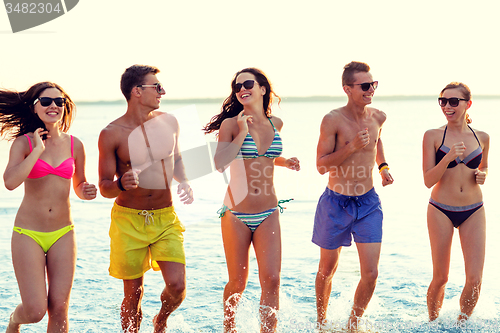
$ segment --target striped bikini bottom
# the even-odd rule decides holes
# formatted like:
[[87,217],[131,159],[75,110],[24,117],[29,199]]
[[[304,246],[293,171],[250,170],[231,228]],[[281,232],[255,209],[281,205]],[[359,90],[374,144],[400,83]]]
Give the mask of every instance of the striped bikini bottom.
[[265,211],[257,213],[243,213],[234,211],[230,209],[225,205],[218,211],[219,217],[223,217],[226,211],[230,211],[234,215],[241,221],[253,232],[256,230],[259,225],[277,209],[279,208],[282,214],[284,209],[280,204],[290,201],[294,199],[289,199],[287,200],[280,200],[277,206]]

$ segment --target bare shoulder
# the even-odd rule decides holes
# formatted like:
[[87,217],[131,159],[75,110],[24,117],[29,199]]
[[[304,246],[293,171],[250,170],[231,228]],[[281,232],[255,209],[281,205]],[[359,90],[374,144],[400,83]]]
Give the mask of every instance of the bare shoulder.
[[387,117],[387,115],[382,111],[378,109],[373,108],[369,108],[373,118],[374,119],[381,125],[386,121]]
[[83,149],[83,142],[78,138],[76,136],[72,136],[73,140],[73,144],[75,149]]
[[218,140],[221,141],[230,141],[238,134],[239,128],[237,122],[237,116],[223,120],[220,126],[218,133]]
[[123,136],[124,128],[119,122],[117,124],[117,119],[109,124],[103,129],[101,131],[99,136],[98,143],[99,147],[115,147],[121,141]]
[[153,119],[157,117],[159,117],[164,120],[170,122],[172,122],[176,124],[178,123],[177,118],[173,115],[169,113],[165,112],[157,111],[153,111],[152,114]]
[[226,119],[222,121],[219,131],[222,130],[226,131],[231,130],[235,128],[237,128],[237,116],[230,118],[226,118]]
[[480,142],[485,143],[489,143],[490,138],[488,134],[486,132],[475,129],[473,129],[473,130],[480,141]]
[[124,117],[125,116],[122,116],[118,118],[109,123],[101,132],[101,134],[111,133],[119,131],[121,127],[125,126]]
[[117,123],[117,120],[115,120],[107,125],[106,127],[102,129],[100,133],[100,137],[110,137],[114,135],[116,133],[120,131],[121,131],[121,127],[119,123]]
[[275,128],[278,129],[279,132],[283,126],[283,121],[278,117],[273,115],[273,116],[270,117],[270,119],[272,122]]
[[439,140],[442,136],[444,132],[444,126],[442,126],[442,127],[434,129],[430,129],[425,132],[424,135],[424,141],[434,141]]
[[323,123],[334,123],[343,122],[344,118],[344,117],[341,112],[341,108],[337,109],[334,109],[327,113],[323,118],[322,124]]
[[176,133],[180,131],[178,119],[173,115],[169,113],[157,111],[154,111],[152,115],[154,117],[147,121],[153,121],[154,124],[155,123],[157,119],[158,120],[161,127],[165,126]]
[[33,134],[31,131],[30,133],[26,133],[26,135],[21,135],[15,138],[12,144],[11,149],[18,149],[27,148],[29,151],[29,142],[33,140]]
[[326,114],[323,118],[321,123],[320,130],[320,136],[324,137],[327,136],[335,136],[338,131],[338,129],[342,128],[345,121],[345,117],[341,114],[340,109],[334,109]]

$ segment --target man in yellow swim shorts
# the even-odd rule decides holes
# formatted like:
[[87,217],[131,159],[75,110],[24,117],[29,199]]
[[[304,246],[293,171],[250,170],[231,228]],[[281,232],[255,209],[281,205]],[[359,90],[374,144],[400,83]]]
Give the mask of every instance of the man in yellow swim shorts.
[[166,285],[161,295],[162,306],[159,312],[154,318],[154,332],[165,332],[168,316],[184,301],[186,284],[183,239],[184,227],[178,218],[173,208],[170,187],[174,179],[179,182],[178,191],[182,203],[187,204],[193,203],[193,194],[186,177],[178,143],[179,127],[176,119],[172,115],[157,111],[162,95],[166,94],[156,75],[159,71],[155,66],[133,65],[125,70],[121,79],[121,89],[127,101],[127,111],[102,130],[99,139],[99,186],[101,194],[108,198],[116,198],[111,214],[111,223],[109,233],[111,240],[110,263],[109,274],[124,281],[124,297],[121,307],[121,324],[124,332],[138,332],[142,318],[141,301],[144,291],[144,273],[151,268],[161,271]]

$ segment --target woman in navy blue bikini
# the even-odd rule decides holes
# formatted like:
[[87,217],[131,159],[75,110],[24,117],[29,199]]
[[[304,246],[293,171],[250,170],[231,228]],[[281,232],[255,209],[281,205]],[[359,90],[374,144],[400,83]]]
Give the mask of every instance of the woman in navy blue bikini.
[[249,246],[253,244],[259,268],[259,277],[262,291],[261,298],[261,332],[274,332],[277,324],[277,311],[279,307],[279,292],[281,261],[281,242],[278,207],[279,203],[275,194],[273,182],[274,165],[283,166],[293,170],[300,170],[299,161],[295,158],[288,159],[281,156],[282,144],[279,132],[283,125],[282,120],[271,114],[273,96],[278,97],[272,89],[268,79],[259,69],[247,68],[235,74],[231,84],[232,90],[231,95],[224,101],[221,113],[213,117],[204,129],[207,134],[218,130],[218,144],[215,156],[215,166],[222,173],[229,165],[231,177],[221,213],[221,227],[229,278],[224,291],[224,332],[236,332],[235,315],[237,304],[247,284],[249,267]]
[[486,222],[480,185],[484,184],[487,173],[488,162],[489,138],[487,133],[473,129],[468,125],[471,121],[467,113],[472,104],[470,89],[463,83],[452,82],[442,90],[438,102],[447,120],[447,125],[436,129],[428,130],[423,137],[423,169],[425,185],[429,188],[433,187],[428,207],[427,218],[433,265],[433,278],[427,292],[427,303],[430,322],[436,319],[442,306],[449,272],[451,247],[454,228],[458,229],[464,257],[466,280],[460,299],[460,308],[459,321],[467,320],[473,311],[480,293],[485,254]]

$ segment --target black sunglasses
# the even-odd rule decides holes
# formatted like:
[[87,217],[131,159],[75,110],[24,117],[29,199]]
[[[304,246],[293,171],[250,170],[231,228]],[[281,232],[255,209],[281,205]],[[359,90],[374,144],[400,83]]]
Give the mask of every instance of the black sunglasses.
[[234,88],[235,92],[240,92],[242,87],[243,87],[248,90],[253,88],[255,83],[255,81],[253,80],[247,80],[242,83],[236,83]]
[[439,99],[438,97],[438,102],[441,107],[445,107],[446,106],[448,102],[451,107],[456,107],[458,106],[460,101],[468,101],[467,99],[457,98],[456,97],[448,98],[440,97]]
[[164,88],[159,82],[154,84],[148,85],[137,85],[137,87],[153,87],[155,88],[157,93],[162,93],[163,90],[164,92]]
[[33,104],[34,105],[39,101],[41,105],[41,106],[45,107],[49,106],[54,102],[58,107],[62,107],[66,101],[66,98],[59,97],[55,98],[45,97],[40,97],[36,99]]
[[362,91],[367,91],[371,88],[369,87],[373,87],[374,90],[376,90],[378,86],[378,81],[372,81],[374,82],[369,82],[358,84],[350,84],[353,85],[360,85]]

